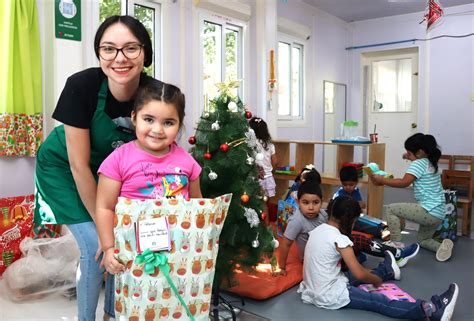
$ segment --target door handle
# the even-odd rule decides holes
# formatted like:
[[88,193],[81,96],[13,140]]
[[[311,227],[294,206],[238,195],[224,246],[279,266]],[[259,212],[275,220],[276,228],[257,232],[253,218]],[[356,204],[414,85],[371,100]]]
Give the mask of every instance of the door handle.
[[411,126],[412,130],[413,129],[417,128],[417,123],[412,123]]

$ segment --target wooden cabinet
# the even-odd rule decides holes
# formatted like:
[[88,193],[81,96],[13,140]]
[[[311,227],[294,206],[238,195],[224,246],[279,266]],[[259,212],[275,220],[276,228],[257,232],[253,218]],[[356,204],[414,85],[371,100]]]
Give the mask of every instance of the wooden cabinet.
[[[385,161],[385,144],[382,143],[372,144],[333,143],[324,141],[295,141],[277,140],[272,143],[274,143],[279,163],[283,166],[290,165],[294,165],[298,174],[304,166],[308,164],[314,164],[315,166],[319,163],[315,158],[315,145],[336,145],[336,173],[321,173],[322,179],[323,200],[328,201],[332,196],[332,186],[337,186],[341,185],[339,178],[339,171],[343,164],[354,161],[354,147],[368,148],[368,161],[377,163],[380,169],[384,169]],[[383,209],[384,191],[384,186],[376,186],[368,180],[367,175],[359,180],[359,186],[368,188],[367,210],[368,214],[375,217],[381,217]],[[277,186],[276,190],[277,196],[281,196],[288,187],[290,181],[294,180],[296,175],[278,174],[273,173]],[[292,149],[294,144],[294,157],[290,158],[290,152]]]

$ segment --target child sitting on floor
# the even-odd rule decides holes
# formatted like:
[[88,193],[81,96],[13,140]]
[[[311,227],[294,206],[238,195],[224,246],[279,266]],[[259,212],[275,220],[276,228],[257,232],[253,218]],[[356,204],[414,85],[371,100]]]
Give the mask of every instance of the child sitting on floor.
[[[370,271],[361,266],[354,255],[353,244],[349,238],[355,220],[360,214],[361,210],[359,204],[350,197],[343,196],[332,200],[328,208],[329,216],[328,223],[322,224],[309,233],[309,238],[305,250],[303,279],[298,290],[304,303],[313,304],[320,308],[331,309],[349,308],[373,311],[390,317],[415,320],[423,319],[432,320],[450,320],[454,310],[459,290],[457,284],[452,283],[444,294],[432,296],[431,301],[418,300],[414,302],[400,300],[391,300],[381,293],[367,292],[356,286],[360,284],[372,284],[377,288],[386,280],[400,279],[400,271],[391,252],[387,251],[385,259],[374,269]],[[346,274],[341,271],[341,258],[350,270]]]
[[339,175],[342,186],[334,193],[333,198],[334,199],[339,196],[344,195],[349,196],[359,202],[361,209],[366,209],[366,204],[363,200],[360,192],[358,186],[357,188],[358,182],[358,175],[357,171],[354,167],[350,166],[345,166],[341,168]]
[[[307,171],[302,171],[300,180],[301,182],[298,189],[296,198],[297,206],[293,215],[289,217],[287,225],[280,243],[279,262],[278,262],[280,270],[274,273],[274,276],[283,275],[287,275],[286,266],[289,250],[294,241],[296,241],[299,258],[303,261],[306,243],[308,239],[308,233],[321,224],[327,222],[328,216],[325,210],[322,209],[323,199],[322,192],[320,187],[321,181],[320,174],[313,168]],[[384,257],[384,252],[389,251],[395,256],[397,264],[401,267],[406,265],[407,261],[416,256],[419,249],[419,245],[415,243],[405,248],[399,249],[384,244],[376,240],[372,240],[362,235],[354,235],[355,241],[357,251],[380,257]]]
[[297,201],[298,207],[293,215],[289,218],[287,226],[280,244],[280,253],[279,262],[280,271],[275,273],[275,275],[286,275],[286,264],[289,250],[294,241],[296,241],[300,258],[303,258],[306,244],[308,237],[308,233],[316,227],[323,223],[327,222],[327,213],[321,209],[322,203],[322,193],[320,187],[320,177],[316,170],[311,170],[304,175],[304,180],[299,187],[297,193]]

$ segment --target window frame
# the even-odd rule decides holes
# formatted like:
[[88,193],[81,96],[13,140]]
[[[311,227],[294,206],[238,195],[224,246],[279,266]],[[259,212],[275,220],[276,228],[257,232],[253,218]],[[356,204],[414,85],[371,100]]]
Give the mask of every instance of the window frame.
[[[122,6],[125,1],[126,7],[126,12],[125,14],[129,15],[134,16],[134,5],[138,5],[146,8],[154,10],[153,38],[151,39],[152,43],[153,50],[152,65],[154,66],[153,71],[152,77],[156,78],[160,75],[162,75],[162,66],[163,62],[161,58],[162,58],[162,47],[163,49],[162,36],[163,29],[162,20],[162,4],[160,1],[142,0],[122,0]],[[123,5],[122,10],[123,12]]]
[[[293,70],[292,62],[293,56],[293,48],[297,48],[300,49],[300,61],[301,61],[299,73],[299,80],[301,84],[299,88],[300,103],[299,106],[299,116],[292,116],[291,112],[293,108],[292,87],[291,85],[289,94],[291,103],[290,104],[290,115],[280,115],[280,103],[278,103],[277,118],[279,125],[300,125],[305,122],[306,118],[306,64],[305,60],[306,54],[305,55],[307,41],[301,38],[280,32],[279,31],[277,42],[278,43],[277,47],[278,49],[280,43],[284,43],[290,46],[290,58],[289,62],[290,76],[290,86]],[[278,81],[281,81],[280,75],[277,74],[277,87],[278,85]],[[279,68],[279,61],[277,61],[277,72]]]
[[[246,42],[248,38],[247,31],[248,26],[247,22],[229,16],[199,8],[198,23],[199,27],[198,56],[199,61],[198,62],[199,69],[197,74],[199,80],[198,91],[198,107],[195,111],[200,116],[205,109],[204,76],[203,34],[206,21],[212,23],[220,25],[222,29],[221,43],[225,44],[225,30],[230,29],[238,31],[237,42],[237,46],[239,49],[239,53],[237,56],[237,69],[238,77],[241,81],[238,90],[238,94],[243,103],[246,99],[245,73],[246,56]],[[225,80],[225,45],[221,47],[221,79]],[[214,97],[210,97],[208,99],[210,100]]]

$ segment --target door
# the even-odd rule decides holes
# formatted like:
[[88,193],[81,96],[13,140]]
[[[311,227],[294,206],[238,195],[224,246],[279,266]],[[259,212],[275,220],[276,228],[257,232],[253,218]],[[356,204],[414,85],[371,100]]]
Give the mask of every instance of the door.
[[418,100],[418,48],[409,48],[404,49],[364,54],[365,75],[368,79],[364,79],[365,88],[366,122],[365,131],[367,136],[374,131],[378,133],[378,142],[386,144],[385,170],[397,177],[402,177],[409,165],[408,161],[403,160],[401,156],[405,153],[404,142],[408,137],[419,131],[417,122]]

